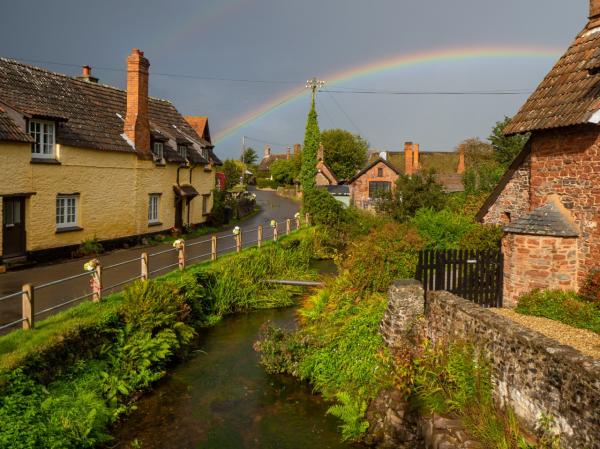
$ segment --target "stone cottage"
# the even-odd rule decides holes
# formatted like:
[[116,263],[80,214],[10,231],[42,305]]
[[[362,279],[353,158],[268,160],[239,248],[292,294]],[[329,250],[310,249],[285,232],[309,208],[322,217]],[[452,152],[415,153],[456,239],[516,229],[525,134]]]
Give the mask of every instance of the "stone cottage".
[[504,225],[503,249],[505,253],[504,282],[505,303],[511,307],[520,295],[536,288],[579,289],[590,271],[600,265],[600,230],[599,226],[600,200],[600,105],[600,0],[590,0],[589,20],[569,48],[505,129],[505,134],[532,133],[523,151],[519,154],[479,212],[478,219],[483,222]]

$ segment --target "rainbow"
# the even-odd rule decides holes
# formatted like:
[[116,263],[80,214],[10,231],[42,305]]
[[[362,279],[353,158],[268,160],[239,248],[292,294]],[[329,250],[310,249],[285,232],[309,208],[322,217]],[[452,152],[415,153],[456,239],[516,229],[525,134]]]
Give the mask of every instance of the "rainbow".
[[[432,63],[465,61],[479,59],[514,58],[549,58],[556,59],[562,51],[558,48],[527,46],[487,46],[466,48],[465,47],[438,49],[417,53],[397,55],[359,65],[342,71],[322,76],[328,87],[334,86],[344,82],[375,74],[379,74],[399,69]],[[308,95],[308,91],[303,86],[285,92],[270,99],[261,105],[236,119],[224,129],[218,132],[216,138],[216,143],[223,141],[241,128],[274,112],[286,105]]]

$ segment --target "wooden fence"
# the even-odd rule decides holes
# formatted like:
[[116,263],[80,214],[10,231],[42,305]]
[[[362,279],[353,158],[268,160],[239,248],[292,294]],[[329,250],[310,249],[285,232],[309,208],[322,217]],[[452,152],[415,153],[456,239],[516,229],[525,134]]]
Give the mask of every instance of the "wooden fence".
[[503,292],[502,288],[503,280],[503,254],[499,251],[459,250],[424,250],[419,253],[416,278],[422,282],[425,292],[436,290],[446,290],[485,307],[501,307]]

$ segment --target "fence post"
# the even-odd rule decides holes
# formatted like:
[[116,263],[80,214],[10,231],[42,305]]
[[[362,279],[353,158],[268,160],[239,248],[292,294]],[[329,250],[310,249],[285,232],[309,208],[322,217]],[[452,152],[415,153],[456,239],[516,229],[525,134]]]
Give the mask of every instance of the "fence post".
[[257,231],[257,244],[258,248],[260,248],[262,244],[263,234],[263,229],[262,225],[259,225]]
[[276,243],[278,236],[278,225],[276,222],[275,225],[273,228],[273,241],[275,241]]
[[141,271],[140,278],[143,282],[148,280],[148,275],[149,271],[148,266],[148,256],[147,252],[143,252],[141,255]]
[[305,222],[307,226],[310,226],[310,218],[309,213],[306,213],[305,216]]
[[177,248],[178,254],[178,264],[179,270],[184,270],[186,261],[185,260],[185,241],[182,241],[181,245]]
[[286,219],[286,235],[289,235],[291,231],[291,221],[290,219]]
[[296,226],[296,230],[298,230],[300,227],[300,219],[299,214],[295,219]]
[[217,259],[217,236],[215,235],[213,235],[211,239],[211,260],[214,261]]
[[22,323],[22,329],[30,329],[34,328],[34,287],[30,284],[24,284],[22,287],[22,317],[24,320]]
[[241,252],[242,246],[242,231],[240,228],[239,232],[240,233],[236,235],[236,251],[237,253]]
[[102,267],[99,261],[98,261],[94,269],[91,274],[92,299],[93,302],[100,302],[102,299]]

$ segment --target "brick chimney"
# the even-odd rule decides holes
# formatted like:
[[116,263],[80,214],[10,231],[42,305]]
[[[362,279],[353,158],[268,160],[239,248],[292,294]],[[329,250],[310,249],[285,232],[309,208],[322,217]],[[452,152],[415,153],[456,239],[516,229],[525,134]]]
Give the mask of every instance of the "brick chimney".
[[293,148],[294,156],[295,157],[299,157],[301,149],[301,145],[299,144],[294,144]]
[[324,161],[324,148],[322,142],[319,146],[317,156],[317,161]]
[[405,174],[411,176],[414,172],[413,146],[413,142],[406,142],[404,146],[405,166]]
[[420,163],[419,156],[420,145],[418,143],[413,145],[413,169],[414,171],[418,171],[420,167]]
[[91,67],[87,65],[83,65],[85,66],[82,66],[82,75],[78,77],[77,78],[81,80],[94,83],[98,83],[98,78],[91,76]]
[[144,53],[138,49],[134,48],[129,56],[127,60],[127,108],[124,129],[125,134],[132,143],[139,155],[145,158],[152,159],[152,154],[150,148],[150,130],[148,114],[148,93],[149,61],[144,57]]
[[465,160],[464,147],[462,144],[459,149],[459,160],[457,170],[457,174],[463,174],[465,171]]
[[600,17],[600,0],[590,0],[589,17],[591,19],[595,19]]
[[264,153],[263,157],[266,159],[270,158],[271,156],[271,149],[269,145],[265,145],[264,148]]

